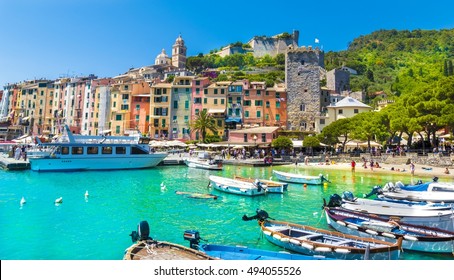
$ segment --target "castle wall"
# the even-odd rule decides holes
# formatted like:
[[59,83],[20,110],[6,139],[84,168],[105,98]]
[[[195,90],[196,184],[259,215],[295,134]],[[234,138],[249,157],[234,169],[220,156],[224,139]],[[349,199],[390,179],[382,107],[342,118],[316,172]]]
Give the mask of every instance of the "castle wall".
[[326,87],[331,90],[333,90],[337,93],[341,93],[342,91],[346,91],[350,89],[350,74],[348,71],[340,69],[334,69],[326,73]]
[[285,72],[286,78],[287,96],[288,100],[287,105],[287,129],[301,131],[313,131],[319,126],[315,124],[320,114],[321,107],[320,68],[324,66],[323,60],[325,54],[317,48],[315,49],[302,47],[297,49],[288,50],[286,54],[286,68]]

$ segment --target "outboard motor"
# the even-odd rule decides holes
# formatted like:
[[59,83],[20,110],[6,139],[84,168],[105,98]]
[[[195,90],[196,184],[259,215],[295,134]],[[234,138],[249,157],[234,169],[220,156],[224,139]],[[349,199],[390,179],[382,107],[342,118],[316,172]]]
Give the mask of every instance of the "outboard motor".
[[438,180],[439,178],[435,176],[433,179],[433,182],[438,182]]
[[363,195],[364,198],[368,198],[373,195],[378,195],[383,193],[382,187],[377,185],[373,187],[370,193],[366,194]]
[[343,200],[352,202],[356,200],[352,192],[348,191],[344,191],[342,195],[342,198]]
[[396,182],[395,187],[397,189],[402,189],[400,188],[405,186],[404,185],[401,181],[397,181],[399,182]]
[[254,182],[254,186],[256,186],[259,193],[260,192],[261,192],[263,188],[262,185],[262,184],[257,178]]
[[260,221],[263,221],[269,218],[270,218],[267,212],[263,210],[259,209],[256,210],[256,215],[249,217],[247,215],[243,215],[242,219],[243,221],[247,221],[251,220],[256,219]]
[[147,221],[142,221],[138,224],[138,228],[137,231],[132,231],[130,235],[133,243],[134,243],[138,241],[153,239],[149,237],[149,225]]
[[419,185],[423,184],[422,180],[418,180],[416,183],[416,185]]
[[391,182],[389,182],[385,184],[383,188],[383,191],[387,191],[392,192],[395,190],[395,187],[393,183]]
[[199,232],[195,230],[186,230],[183,235],[184,239],[190,242],[190,248],[198,250],[198,246],[200,242],[201,238]]
[[337,194],[332,194],[334,195],[330,195],[329,201],[327,205],[325,206],[332,207],[340,207],[342,204],[342,197]]

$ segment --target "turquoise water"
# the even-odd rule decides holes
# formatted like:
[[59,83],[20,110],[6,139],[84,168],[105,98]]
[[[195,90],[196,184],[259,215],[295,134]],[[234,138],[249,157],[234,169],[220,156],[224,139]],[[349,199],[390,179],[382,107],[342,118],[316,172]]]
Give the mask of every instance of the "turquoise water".
[[[226,166],[224,171],[209,171],[189,168],[185,166],[163,166],[152,169],[125,171],[83,172],[50,172],[44,173],[29,171],[0,171],[0,260],[118,260],[122,258],[125,249],[132,244],[129,235],[141,220],[147,220],[150,225],[150,236],[155,239],[188,245],[183,239],[183,230],[195,229],[211,243],[246,246],[277,251],[281,249],[262,239],[256,221],[243,222],[241,218],[244,214],[254,215],[257,208],[266,210],[272,218],[311,225],[322,228],[328,228],[321,209],[323,199],[348,189],[358,196],[369,191],[371,186],[397,180],[409,183],[409,178],[393,172],[386,174],[359,173],[353,174],[349,171],[323,170],[308,170],[303,167],[285,166],[263,167]],[[270,178],[273,169],[310,175],[326,174],[332,182],[327,187],[290,184],[286,194],[270,194],[258,197],[245,197],[223,193],[207,188],[209,174],[231,177],[236,174],[247,177]],[[406,250],[400,258],[421,260],[436,259],[452,259],[451,255],[418,254]],[[217,200],[194,199],[175,194],[175,191],[210,193],[220,195]],[[63,204],[55,206],[54,202],[57,197],[63,197]],[[23,196],[27,202],[20,207],[20,201]],[[87,190],[90,195],[87,200],[84,195]],[[162,181],[166,186],[165,190],[161,190]],[[431,179],[429,175],[420,179]]]

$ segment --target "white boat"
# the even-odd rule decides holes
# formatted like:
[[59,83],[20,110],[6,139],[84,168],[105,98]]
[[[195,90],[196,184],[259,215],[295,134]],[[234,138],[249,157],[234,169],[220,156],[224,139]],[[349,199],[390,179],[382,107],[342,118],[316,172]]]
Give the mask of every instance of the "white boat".
[[184,162],[188,167],[195,168],[211,170],[222,170],[223,168],[222,160],[212,159],[189,158],[188,158],[184,160]]
[[66,135],[59,138],[57,142],[43,143],[37,138],[38,145],[32,150],[27,151],[32,171],[66,171],[99,170],[134,169],[149,168],[158,165],[167,155],[167,153],[152,152],[149,146],[149,138],[122,136],[95,136],[73,135],[68,126],[65,126]]
[[449,206],[445,207],[441,206],[419,205],[408,205],[400,203],[395,203],[384,201],[370,200],[370,202],[366,199],[355,198],[353,201],[347,201],[336,194],[330,196],[329,202],[328,204],[324,203],[324,206],[332,207],[338,207],[362,213],[373,214],[377,215],[382,218],[398,220],[405,223],[437,228],[449,231],[454,231],[454,209]]
[[387,183],[382,189],[378,191],[379,196],[394,199],[414,201],[422,201],[434,203],[454,203],[454,185],[452,184],[436,182],[438,178],[433,182],[416,185],[405,185],[400,182],[395,183],[397,184]]
[[267,191],[270,193],[283,193],[283,192],[288,190],[288,183],[279,182],[271,180],[247,178],[235,175],[234,178],[236,180],[244,181],[253,183],[257,180],[261,183],[265,185],[266,185]]
[[313,185],[320,185],[324,183],[324,181],[328,181],[321,173],[317,176],[312,176],[285,172],[273,170],[273,174],[277,177],[278,180],[286,182],[302,184]]
[[[210,184],[213,188],[223,192],[247,196],[253,196],[264,195],[267,191],[267,186],[258,182],[248,182],[217,176],[209,175]],[[281,185],[281,190],[283,193],[283,188]]]
[[325,211],[327,223],[337,231],[347,234],[378,239],[389,242],[396,242],[397,238],[402,238],[402,248],[409,250],[434,253],[454,253],[454,232],[442,230],[437,228],[414,225],[381,218],[371,214],[362,213],[340,208],[333,208],[325,207]]

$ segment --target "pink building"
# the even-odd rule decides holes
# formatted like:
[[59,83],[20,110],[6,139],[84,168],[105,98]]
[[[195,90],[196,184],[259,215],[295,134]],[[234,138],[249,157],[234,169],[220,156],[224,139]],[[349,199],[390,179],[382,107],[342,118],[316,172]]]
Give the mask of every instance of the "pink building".
[[230,130],[228,142],[233,145],[238,144],[246,145],[248,146],[269,147],[271,143],[278,136],[278,132],[283,128],[277,127],[255,127],[253,128],[244,129],[236,130]]

